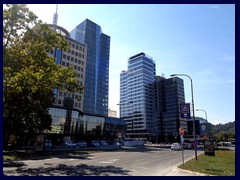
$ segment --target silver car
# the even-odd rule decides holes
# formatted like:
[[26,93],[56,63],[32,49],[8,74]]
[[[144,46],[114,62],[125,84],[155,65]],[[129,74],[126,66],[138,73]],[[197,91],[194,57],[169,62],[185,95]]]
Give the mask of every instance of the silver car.
[[181,150],[182,148],[181,144],[177,143],[173,143],[171,146],[171,150]]

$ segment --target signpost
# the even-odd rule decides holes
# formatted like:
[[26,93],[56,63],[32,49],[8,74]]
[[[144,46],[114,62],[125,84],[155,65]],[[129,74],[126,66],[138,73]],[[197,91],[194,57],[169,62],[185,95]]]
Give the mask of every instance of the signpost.
[[181,126],[179,129],[179,134],[182,136],[180,137],[181,143],[182,151],[182,155],[183,167],[184,165],[184,157],[183,150],[184,136],[183,138],[184,134],[184,130]]

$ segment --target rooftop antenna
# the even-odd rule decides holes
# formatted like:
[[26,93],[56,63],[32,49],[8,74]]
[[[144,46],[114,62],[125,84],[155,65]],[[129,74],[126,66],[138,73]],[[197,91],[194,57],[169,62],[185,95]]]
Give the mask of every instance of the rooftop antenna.
[[56,24],[57,26],[58,16],[57,12],[58,8],[58,3],[56,6],[56,12],[54,14],[53,19],[54,31],[55,29]]

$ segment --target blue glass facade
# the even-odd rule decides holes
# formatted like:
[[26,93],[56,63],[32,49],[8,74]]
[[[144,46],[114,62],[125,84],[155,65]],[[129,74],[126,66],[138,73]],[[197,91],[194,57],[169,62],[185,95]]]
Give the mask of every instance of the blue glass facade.
[[120,112],[121,117],[125,120],[127,124],[127,135],[130,137],[140,138],[144,138],[148,136],[154,132],[158,122],[157,111],[156,97],[155,88],[155,78],[156,74],[155,69],[155,63],[152,58],[149,57],[143,53],[141,53],[136,55],[129,58],[128,63],[128,70],[121,73],[120,78],[120,105],[121,103]]
[[[66,135],[70,135],[75,139],[89,140],[92,139],[115,139],[121,137],[125,137],[126,131],[126,124],[122,119],[118,118],[107,117],[107,118],[99,116],[94,116],[83,114],[78,110],[74,109],[70,109],[65,107],[51,107],[53,108],[49,108],[49,114],[51,114],[52,118],[52,127],[51,131],[47,132],[50,134]],[[68,119],[70,123],[68,125],[67,123],[67,119]]]
[[80,24],[70,32],[71,38],[72,38],[82,43],[86,44],[87,48],[86,72],[85,77],[85,82],[84,84],[85,88],[84,93],[83,112],[85,113],[104,116],[107,117],[108,113],[108,98],[109,64],[110,37],[102,33],[101,28],[102,27],[87,19]]

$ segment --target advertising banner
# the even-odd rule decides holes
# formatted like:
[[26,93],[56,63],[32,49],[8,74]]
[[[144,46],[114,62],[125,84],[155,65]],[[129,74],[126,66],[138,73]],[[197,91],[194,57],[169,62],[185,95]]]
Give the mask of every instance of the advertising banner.
[[180,106],[181,118],[191,119],[189,118],[191,118],[190,113],[190,103],[183,103],[185,104],[180,104]]

